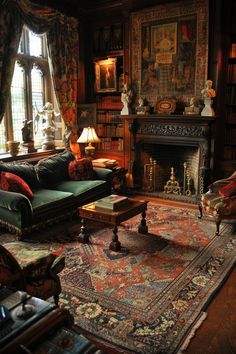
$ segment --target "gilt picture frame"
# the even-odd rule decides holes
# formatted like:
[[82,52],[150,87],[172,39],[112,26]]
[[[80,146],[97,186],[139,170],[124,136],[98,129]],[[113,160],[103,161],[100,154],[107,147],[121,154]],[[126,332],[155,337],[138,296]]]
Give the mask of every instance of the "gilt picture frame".
[[95,61],[95,92],[113,92],[117,91],[117,87],[116,66],[116,58],[107,58],[109,59]]
[[138,96],[145,97],[152,106],[155,106],[157,101],[164,98],[173,98],[177,100],[188,101],[191,97],[199,95],[204,84],[207,78],[208,58],[208,0],[194,0],[186,6],[186,1],[182,1],[157,5],[154,7],[132,13],[131,18],[131,25],[132,29],[131,38],[131,64],[132,69],[131,73],[132,81]]
[[90,103],[92,104],[79,104],[78,107],[78,129],[91,126],[89,127],[94,127],[96,124],[96,104],[94,103]]

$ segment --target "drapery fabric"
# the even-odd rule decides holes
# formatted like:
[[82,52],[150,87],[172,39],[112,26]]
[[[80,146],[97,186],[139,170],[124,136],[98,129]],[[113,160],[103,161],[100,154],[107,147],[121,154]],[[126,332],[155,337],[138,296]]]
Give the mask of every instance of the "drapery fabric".
[[10,93],[11,84],[17,52],[19,44],[22,28],[24,24],[35,33],[46,33],[48,49],[51,60],[51,68],[54,86],[62,117],[66,125],[67,131],[70,131],[70,140],[74,143],[77,139],[77,113],[78,91],[79,59],[79,49],[78,22],[75,18],[64,15],[53,9],[34,4],[26,0],[0,0],[0,122],[2,120]]

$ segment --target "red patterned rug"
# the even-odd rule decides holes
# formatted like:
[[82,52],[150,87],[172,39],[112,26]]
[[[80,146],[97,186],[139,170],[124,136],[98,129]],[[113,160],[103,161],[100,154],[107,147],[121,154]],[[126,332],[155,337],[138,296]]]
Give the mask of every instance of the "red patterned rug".
[[[142,353],[169,354],[175,352],[179,344],[200,316],[216,291],[227,277],[236,260],[236,240],[232,233],[230,225],[222,225],[220,236],[215,237],[215,224],[208,220],[198,220],[196,210],[169,207],[148,203],[147,224],[150,232],[146,235],[139,234],[136,230],[140,220],[139,216],[135,217],[121,225],[118,230],[119,239],[125,248],[124,252],[117,253],[109,250],[109,245],[112,235],[112,231],[101,224],[91,224],[92,234],[90,244],[83,245],[76,242],[75,237],[79,229],[79,225],[60,225],[53,228],[43,236],[38,235],[40,242],[33,247],[50,247],[54,249],[62,249],[66,255],[66,267],[61,274],[63,290],[60,301],[62,306],[69,309],[74,316],[76,325],[83,330],[95,336],[109,345],[122,347],[122,353]],[[42,244],[43,239],[47,242]]]

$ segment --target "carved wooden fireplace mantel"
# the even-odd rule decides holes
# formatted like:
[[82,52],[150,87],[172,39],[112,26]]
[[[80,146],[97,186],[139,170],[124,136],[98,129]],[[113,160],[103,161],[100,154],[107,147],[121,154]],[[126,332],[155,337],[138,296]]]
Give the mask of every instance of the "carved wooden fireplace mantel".
[[210,173],[212,169],[213,139],[212,128],[216,117],[211,117],[179,115],[168,115],[152,114],[143,116],[139,115],[134,115],[122,116],[125,120],[126,138],[126,149],[129,153],[128,160],[133,162],[133,169],[132,167],[133,179],[135,188],[142,188],[143,168],[143,163],[141,155],[144,144],[153,144],[173,146],[194,147],[199,150],[198,157],[198,178],[195,196],[197,200],[205,190],[209,182]]

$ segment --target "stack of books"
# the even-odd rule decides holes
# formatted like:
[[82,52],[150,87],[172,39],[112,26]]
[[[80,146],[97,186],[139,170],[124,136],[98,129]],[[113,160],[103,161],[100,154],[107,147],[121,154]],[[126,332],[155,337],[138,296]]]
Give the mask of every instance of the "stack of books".
[[128,197],[124,196],[114,195],[112,193],[112,195],[105,197],[95,202],[95,208],[98,209],[107,209],[113,211],[118,211],[120,208],[121,207],[128,203]]
[[117,161],[113,159],[101,158],[97,159],[92,160],[92,163],[94,167],[98,167],[111,168],[116,166],[117,165]]

